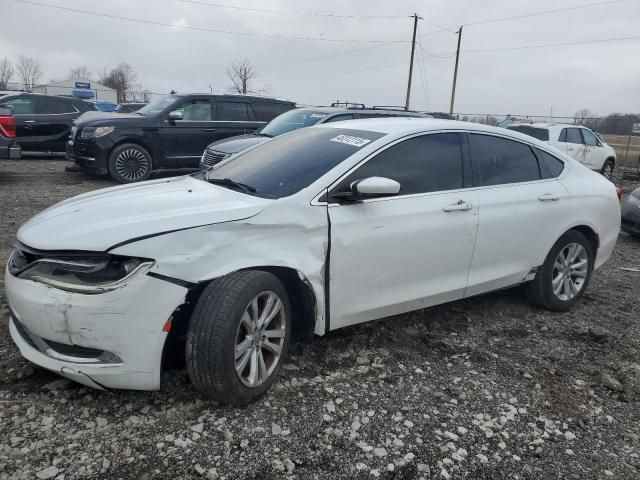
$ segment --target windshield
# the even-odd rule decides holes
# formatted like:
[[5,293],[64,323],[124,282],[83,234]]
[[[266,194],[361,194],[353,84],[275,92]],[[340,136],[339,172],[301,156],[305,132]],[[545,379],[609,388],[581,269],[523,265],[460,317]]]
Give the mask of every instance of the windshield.
[[260,130],[258,133],[265,136],[274,137],[298,129],[314,125],[321,119],[328,115],[328,113],[310,110],[296,110],[294,109],[282,114],[275,118]]
[[275,199],[292,195],[307,187],[323,175],[368,144],[384,136],[384,133],[349,129],[327,128],[311,128],[296,131],[269,141],[195,176],[206,181],[216,181],[217,184],[235,182],[254,189],[251,194],[259,197]]
[[172,95],[166,97],[151,103],[136,111],[136,113],[148,116],[156,115],[163,111],[168,107],[174,103],[179,97]]

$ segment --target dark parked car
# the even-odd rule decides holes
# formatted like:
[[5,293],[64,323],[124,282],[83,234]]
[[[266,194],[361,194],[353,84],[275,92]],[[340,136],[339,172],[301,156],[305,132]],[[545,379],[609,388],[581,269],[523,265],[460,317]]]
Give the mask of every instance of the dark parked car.
[[15,143],[15,119],[12,108],[8,106],[4,106],[0,105],[0,159],[9,159],[20,158],[20,146]]
[[7,105],[12,107],[15,118],[16,128],[16,141],[21,146],[23,154],[44,153],[64,154],[65,146],[75,119],[85,112],[96,109],[95,106],[78,98],[26,93],[22,93],[14,95],[8,95],[0,98],[0,105]]
[[329,107],[306,107],[288,111],[275,118],[260,130],[250,134],[218,141],[208,145],[200,161],[200,168],[210,167],[233,154],[238,153],[268,140],[274,137],[291,131],[310,126],[324,123],[366,118],[399,117],[414,117],[429,118],[430,115],[409,111],[384,108],[345,108],[333,106]]
[[126,103],[118,104],[116,108],[115,107],[115,112],[120,113],[132,113],[139,110],[148,104],[146,103],[141,103],[129,102],[131,103]]
[[622,230],[635,237],[640,239],[640,187],[631,193],[624,201],[622,207],[622,225],[621,223]]
[[78,119],[67,145],[67,158],[74,161],[76,165],[95,173],[108,174],[121,183],[137,182],[148,178],[152,170],[184,168],[197,168],[203,151],[210,142],[255,131],[280,114],[295,107],[293,102],[263,97],[255,97],[242,95],[176,94],[150,104],[131,114],[95,114]]

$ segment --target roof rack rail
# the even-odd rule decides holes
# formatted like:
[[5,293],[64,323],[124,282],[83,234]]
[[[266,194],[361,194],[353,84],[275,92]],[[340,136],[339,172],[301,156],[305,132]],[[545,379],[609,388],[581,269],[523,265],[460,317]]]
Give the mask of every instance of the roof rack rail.
[[330,107],[343,107],[349,109],[365,109],[366,107],[363,103],[351,102],[346,101],[342,102],[338,100],[337,101],[332,103]]
[[382,105],[375,105],[371,108],[373,109],[388,110],[397,110],[410,111],[412,110],[408,110],[405,106]]

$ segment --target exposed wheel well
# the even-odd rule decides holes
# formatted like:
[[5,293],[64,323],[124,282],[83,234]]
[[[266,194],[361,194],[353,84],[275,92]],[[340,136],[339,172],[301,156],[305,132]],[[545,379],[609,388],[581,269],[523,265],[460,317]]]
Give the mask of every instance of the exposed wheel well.
[[[316,300],[312,288],[302,280],[295,269],[284,267],[277,267],[264,266],[250,268],[250,270],[259,270],[271,273],[277,277],[284,285],[289,295],[292,311],[292,327],[294,333],[306,338],[312,335],[315,327],[316,309]],[[213,279],[199,283],[189,290],[185,298],[185,303],[176,308],[172,315],[172,327],[165,341],[163,360],[163,368],[170,366],[182,367],[184,362],[184,343],[191,319],[192,312],[202,293],[206,287]]]
[[133,144],[141,147],[145,149],[149,153],[151,160],[151,165],[154,169],[154,159],[153,150],[149,146],[149,145],[143,142],[138,139],[124,139],[114,144],[110,150],[108,155],[108,159],[110,159],[112,152],[118,147],[124,144]]
[[576,226],[571,229],[581,233],[588,239],[592,247],[594,255],[597,253],[599,246],[599,237],[597,233],[589,226],[582,225],[580,226]]
[[616,159],[613,157],[608,157],[605,161],[605,163],[609,161],[613,163],[615,166],[616,162]]

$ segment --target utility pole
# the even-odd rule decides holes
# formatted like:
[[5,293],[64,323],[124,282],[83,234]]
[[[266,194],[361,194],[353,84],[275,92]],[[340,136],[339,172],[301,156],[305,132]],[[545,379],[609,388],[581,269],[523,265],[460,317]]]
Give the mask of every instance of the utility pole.
[[450,115],[453,115],[457,78],[461,41],[463,26],[461,25],[458,32],[458,37],[455,66],[453,81],[451,98],[450,111]]
[[410,62],[408,82],[406,96],[405,109],[409,111],[410,102],[410,98],[412,79],[413,67],[415,50],[416,36],[418,20],[420,17],[414,12],[413,19],[414,17],[413,34]]

